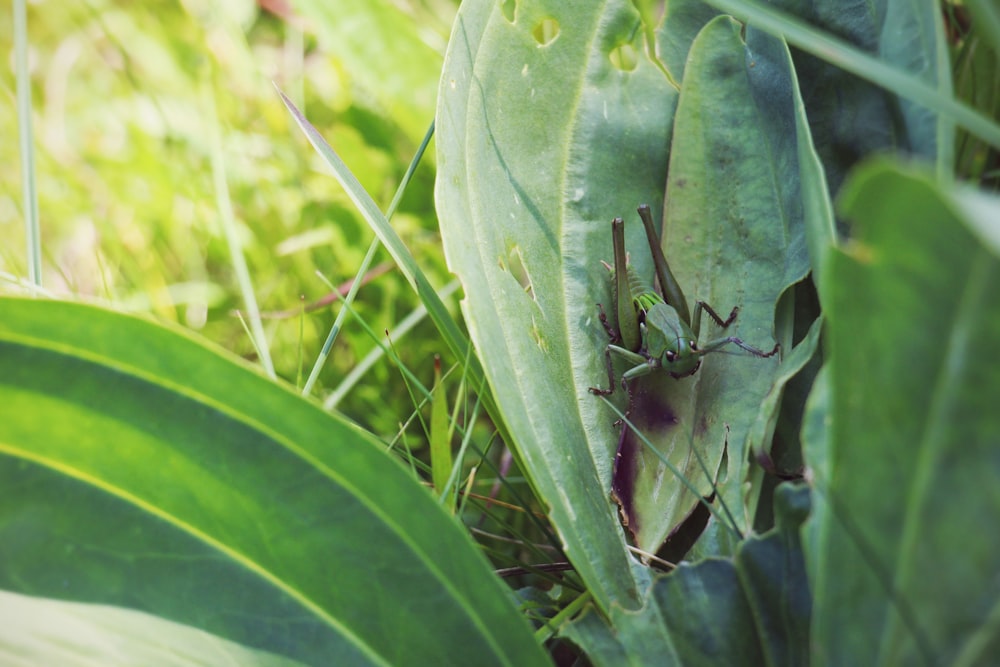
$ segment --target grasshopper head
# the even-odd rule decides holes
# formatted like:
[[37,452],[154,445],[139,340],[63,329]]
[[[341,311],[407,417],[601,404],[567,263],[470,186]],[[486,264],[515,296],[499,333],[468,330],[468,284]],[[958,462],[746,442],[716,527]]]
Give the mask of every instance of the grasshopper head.
[[697,346],[697,341],[692,331],[679,317],[675,309],[667,304],[661,303],[646,311],[642,328],[644,348],[649,358],[657,360],[660,367],[676,379],[694,374],[698,369],[701,361],[701,353]]
[[676,339],[676,350],[665,350],[661,359],[661,365],[673,377],[678,379],[694,374],[700,366],[701,360],[701,354],[698,350],[696,342],[692,337],[682,337]]

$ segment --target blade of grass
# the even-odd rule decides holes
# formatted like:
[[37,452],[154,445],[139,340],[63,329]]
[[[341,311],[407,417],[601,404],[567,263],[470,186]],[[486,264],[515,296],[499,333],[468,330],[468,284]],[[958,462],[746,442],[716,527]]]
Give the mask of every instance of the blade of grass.
[[[383,344],[380,338],[368,324],[357,314],[352,305],[346,302],[346,298],[341,298],[343,308],[356,318],[362,329],[389,358],[391,362],[399,368],[406,381],[413,384],[418,390],[421,396],[428,401],[431,397],[431,393],[394,353],[391,342],[392,338],[391,332],[385,331],[388,343]],[[331,286],[326,279],[320,276],[324,283]]]
[[764,31],[783,38],[790,44],[825,61],[896,94],[949,117],[957,124],[995,147],[1000,147],[1000,125],[977,111],[955,99],[950,91],[943,91],[926,84],[910,74],[889,65],[875,57],[864,52],[847,42],[815,28],[787,13],[750,0],[706,0],[708,4]]
[[449,428],[447,394],[442,381],[441,364],[440,357],[436,355],[434,367],[434,384],[432,389],[431,412],[429,431],[429,439],[432,477],[433,486],[440,502],[453,512],[455,505],[455,494],[449,492],[448,485],[453,463],[451,447],[452,430]]
[[[368,272],[380,243],[377,236],[372,242],[357,272],[345,299],[346,308],[341,309],[330,331],[319,356],[302,391],[304,396],[310,393],[330,352],[343,323],[346,314],[350,312],[349,307],[353,302],[365,276]],[[431,125],[417,150],[396,190],[385,216],[387,221],[392,217],[417,167],[425,152],[433,133],[433,127]]]
[[[349,308],[343,306],[338,313],[306,382],[301,391],[302,396],[308,396],[311,392],[328,357],[345,318],[351,312]],[[362,283],[362,278],[368,271],[380,244],[376,237],[371,243],[345,298],[345,303],[352,303]]]
[[[326,397],[323,402],[324,409],[331,410],[335,409],[351,389],[377,361],[386,355],[386,348],[376,339],[376,345],[344,378],[331,394]],[[400,340],[414,327],[427,316],[427,308],[421,304],[399,322],[398,326],[390,331],[389,337],[394,340]],[[443,300],[452,295],[460,286],[457,280],[451,282],[439,291],[439,297]]]
[[376,204],[347,166],[331,147],[288,98],[276,87],[283,102],[314,148],[329,166],[351,200],[385,246],[424,305],[453,355],[459,359],[469,359],[468,375],[473,386],[483,387],[484,394],[482,400],[487,412],[500,432],[505,442],[511,443],[510,433],[491,394],[487,390],[484,373],[477,356],[468,354],[471,344],[450,314],[411,254]]
[[[442,495],[449,494],[457,494],[458,479],[462,469],[462,464],[472,444],[472,429],[468,428],[464,434],[458,453],[455,457],[455,462]],[[475,401],[466,423],[471,425],[475,423],[481,403],[481,393],[477,393]],[[457,416],[460,401],[456,400],[455,410],[451,417],[451,429],[453,430],[458,423]],[[466,489],[471,489],[474,482],[474,476],[478,470],[478,466],[474,466],[466,483]],[[463,494],[458,510],[459,516],[463,512],[469,497],[467,494]],[[464,380],[461,385],[459,394],[463,395],[465,391]]]
[[[728,506],[719,494],[721,509],[717,508],[702,496],[697,487],[665,456],[658,450],[642,431],[633,424],[625,413],[620,410],[604,396],[598,397],[605,402],[626,427],[636,434],[642,444],[652,452],[671,472],[699,501],[720,523],[728,528],[739,541],[744,537]],[[715,479],[697,448],[691,442],[691,449],[703,473],[714,486]]]
[[31,85],[27,52],[28,38],[26,0],[15,0],[13,4],[17,109],[22,178],[22,203],[26,228],[27,258],[29,282],[37,287],[41,287],[41,243],[39,223],[37,191],[35,173],[32,116]]
[[261,363],[268,377],[276,380],[276,376],[253,287],[249,271],[236,228],[236,223],[229,192],[225,168],[221,134],[221,124],[217,114],[213,87],[206,77],[201,83],[201,91],[204,105],[208,112],[210,140],[210,155],[217,208],[229,251],[231,260],[247,313],[247,322]]

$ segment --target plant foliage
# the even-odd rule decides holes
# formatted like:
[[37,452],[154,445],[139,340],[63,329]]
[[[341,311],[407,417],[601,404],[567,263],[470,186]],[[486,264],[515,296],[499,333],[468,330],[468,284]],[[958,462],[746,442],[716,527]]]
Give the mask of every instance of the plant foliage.
[[[1000,366],[990,362],[1000,340],[1000,200],[994,192],[1000,135],[994,88],[1000,13],[986,0],[953,5],[889,0],[850,6],[837,2],[466,0],[457,12],[442,67],[434,35],[444,30],[441,3],[301,3],[294,17],[282,3],[242,3],[155,15],[96,0],[90,10],[48,17],[34,38],[49,46],[71,25],[98,37],[93,50],[71,40],[40,60],[46,78],[40,173],[24,173],[25,239],[5,236],[0,262],[12,292],[32,279],[76,301],[0,295],[0,661],[39,664],[539,664],[584,655],[592,664],[989,664],[999,652],[996,555]],[[730,347],[707,356],[694,376],[644,375],[605,398],[588,391],[606,380],[600,304],[613,313],[610,221],[622,216],[633,267],[652,285],[651,253],[634,208],[652,207],[662,249],[687,298],[739,316],[725,332],[706,319],[702,340],[731,335],[780,355],[762,360]],[[331,294],[293,327],[268,321],[268,309],[284,317],[315,269],[349,278],[373,232],[400,270],[344,306],[367,331],[324,321]],[[428,313],[438,333],[389,350],[406,383],[379,367],[351,390],[328,391],[336,370],[349,367],[374,318],[391,326],[402,302],[420,305],[404,327]],[[429,177],[405,166],[436,105],[435,200],[444,258],[422,225],[430,215]],[[68,86],[74,52],[106,94],[95,108]],[[318,155],[304,162],[305,143],[262,152],[259,138],[296,124]],[[321,359],[305,390],[338,402],[357,423],[298,394],[305,349]],[[78,301],[94,296],[185,323],[201,334]],[[459,323],[444,298],[444,260],[464,290]],[[302,76],[281,78],[277,97],[261,72],[277,60]],[[428,423],[401,465],[391,448],[411,444],[405,422]],[[20,159],[29,169],[35,156],[22,102]],[[450,356],[431,390],[424,387],[438,351]],[[202,340],[212,339],[259,363],[272,377]],[[503,564],[522,586],[515,594],[490,570]],[[17,50],[21,102],[33,73]],[[18,45],[40,16],[17,13]],[[45,237],[72,241],[38,248],[37,196]],[[88,158],[87,136],[98,137],[104,162]],[[229,311],[247,311],[254,345]],[[379,206],[401,179],[410,195]],[[306,57],[316,51],[335,54],[326,70]],[[140,57],[129,50],[135,35],[149,37]],[[67,165],[78,177],[62,179],[51,165]]]

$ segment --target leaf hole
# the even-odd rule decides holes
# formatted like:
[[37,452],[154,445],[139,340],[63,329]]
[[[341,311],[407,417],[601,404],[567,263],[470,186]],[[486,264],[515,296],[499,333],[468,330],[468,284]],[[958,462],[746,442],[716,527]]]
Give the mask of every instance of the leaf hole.
[[638,64],[638,55],[634,46],[630,43],[625,42],[612,49],[609,54],[610,61],[613,67],[620,70],[629,72],[635,70]]
[[529,331],[532,338],[540,350],[544,353],[548,353],[548,345],[546,340],[543,336],[533,316],[532,319],[532,324]]
[[509,23],[515,23],[517,4],[517,0],[501,0],[500,6],[501,12],[504,17]]
[[534,300],[535,296],[533,290],[532,282],[525,265],[520,247],[515,244],[509,247],[507,253],[507,257],[499,259],[501,268],[508,272],[521,286],[524,291]]
[[533,36],[540,46],[546,46],[552,43],[558,37],[560,30],[559,22],[555,19],[550,17],[542,20],[538,23],[532,32]]

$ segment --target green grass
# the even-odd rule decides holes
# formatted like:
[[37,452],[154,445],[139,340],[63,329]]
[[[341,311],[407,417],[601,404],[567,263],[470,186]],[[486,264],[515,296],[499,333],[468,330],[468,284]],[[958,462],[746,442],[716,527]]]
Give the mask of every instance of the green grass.
[[[420,142],[413,130],[431,123],[441,52],[430,48],[408,94],[431,102],[402,113],[387,106],[406,91],[386,91],[387,83],[356,67],[359,54],[346,55],[335,48],[336,23],[323,25],[306,10],[301,18],[309,28],[301,33],[291,22],[247,4],[187,11],[179,3],[134,4],[99,0],[65,9],[31,6],[27,17],[30,39],[34,177],[41,223],[40,243],[31,243],[42,258],[41,286],[55,296],[94,300],[183,324],[222,346],[259,363],[293,384],[308,373],[341,306],[336,302],[298,318],[248,320],[251,337],[235,313],[249,314],[254,299],[262,312],[292,310],[328,295],[327,282],[338,285],[354,277],[372,235],[345,195],[313,157],[282,106],[271,81],[305,97],[300,100],[325,135],[333,138],[366,189],[385,208]],[[433,157],[427,154],[393,217],[396,228],[438,287],[449,283],[437,237],[432,195]],[[26,239],[17,141],[1,145],[0,271],[12,277],[33,275]],[[365,382],[341,401],[339,409],[379,435],[392,437],[408,402],[391,364],[373,365]],[[420,304],[396,271],[391,271],[364,285],[354,307],[375,331],[392,328]],[[321,400],[375,346],[362,329],[348,321],[312,391]],[[398,351],[413,372],[430,383],[433,353],[445,351],[428,324],[418,325]],[[436,32],[440,50],[449,25],[437,17],[456,8],[447,4],[417,8],[418,16],[385,14],[412,33],[411,21]],[[19,126],[12,96],[0,109],[2,124],[12,130]],[[4,36],[11,30],[7,13],[0,20]],[[375,265],[388,258],[379,251]],[[12,77],[3,86],[13,93]]]
[[[377,247],[368,272],[363,261],[374,237],[363,216],[296,127],[274,87],[286,91],[320,133],[331,141],[363,188],[382,211],[394,203],[392,225],[430,287],[444,294],[443,308],[457,319],[459,291],[445,266],[433,203],[434,151],[421,148],[432,119],[444,48],[457,3],[441,0],[400,9],[383,2],[358,7],[350,23],[320,6],[303,5],[297,18],[278,16],[247,4],[200,10],[169,2],[152,5],[98,0],[64,9],[28,6],[34,143],[22,152],[14,141],[0,144],[0,272],[2,293],[22,294],[33,273],[30,247],[41,256],[40,286],[48,296],[100,303],[179,324],[258,365],[374,433],[400,454],[418,477],[429,479],[429,395],[436,356],[442,357],[449,411],[463,426],[452,439],[465,456],[456,459],[452,483],[484,496],[534,507],[532,496],[516,467],[499,472],[503,450],[468,377],[454,369],[467,361],[450,353],[417,296],[384,248]],[[41,224],[40,242],[27,243],[19,154],[33,158]],[[461,503],[486,534],[520,524],[473,499]],[[0,106],[0,123],[18,128],[13,77],[4,82],[10,103]],[[518,565],[519,547],[499,542],[488,549],[500,566]],[[354,280],[360,268],[363,280],[350,307],[345,308],[335,288]],[[552,540],[530,524],[525,540]],[[13,31],[5,14],[0,17],[0,37]],[[370,40],[356,39],[358,25],[371,30]]]
[[[505,568],[512,588],[535,584],[553,592],[551,599],[524,593],[523,613],[536,621],[550,614],[553,599],[563,606],[557,618],[564,622],[592,600],[611,623],[636,633],[635,646],[642,645],[641,624],[615,615],[628,606],[608,603],[624,600],[638,605],[648,589],[628,589],[634,563],[620,547],[617,518],[597,475],[576,474],[601,457],[588,456],[579,442],[550,420],[559,410],[544,408],[528,394],[533,390],[577,420],[581,409],[573,399],[558,401],[558,391],[567,390],[564,359],[553,353],[561,335],[582,336],[573,325],[593,316],[591,293],[576,300],[555,288],[534,291],[537,286],[560,285],[558,276],[549,283],[539,266],[554,270],[574,254],[572,243],[558,247],[559,261],[542,261],[531,253],[549,245],[530,242],[529,235],[542,228],[551,232],[565,212],[564,193],[551,186],[552,170],[537,158],[535,136],[520,130],[521,118],[497,116],[497,124],[441,140],[454,142],[441,155],[458,155],[482,136],[503,137],[501,121],[511,123],[522,149],[503,155],[505,170],[491,171],[492,152],[472,149],[467,156],[483,160],[467,170],[473,178],[448,180],[470,197],[469,211],[450,210],[450,243],[465,242],[464,233],[476,228],[479,249],[497,240],[496,252],[501,270],[531,289],[526,292],[513,285],[498,297],[496,281],[464,285],[472,293],[473,333],[487,332],[485,349],[472,350],[458,305],[463,291],[446,267],[435,206],[435,151],[425,144],[434,113],[446,42],[458,3],[451,0],[427,0],[411,3],[371,2],[333,12],[322,2],[296,4],[300,15],[275,15],[250,2],[208,6],[167,2],[134,4],[113,0],[92,0],[55,9],[51,4],[33,5],[18,1],[15,13],[0,15],[0,42],[14,44],[14,72],[3,79],[4,104],[0,104],[0,119],[9,139],[0,145],[0,295],[34,293],[74,301],[93,302],[177,324],[258,367],[265,374],[313,398],[316,404],[359,425],[406,464],[410,476],[434,487],[439,504],[462,520],[495,568]],[[935,156],[942,193],[952,176],[996,190],[999,179],[997,114],[1000,107],[996,70],[1000,15],[985,2],[968,2],[974,23],[963,5],[946,5],[951,73],[955,95],[947,94],[945,76],[932,87],[846,44],[759,4],[718,0],[711,3],[765,30],[783,32],[791,43],[827,63],[868,78],[874,85],[927,105],[948,119],[938,127],[938,140],[956,127],[958,140]],[[543,194],[531,201],[551,203],[531,228],[502,227],[505,239],[495,232],[502,207],[520,198],[507,196],[495,173],[515,174],[520,167],[530,177],[511,181]],[[628,186],[646,192],[645,177],[661,192],[664,175],[652,169],[638,178],[617,168],[617,152],[579,190],[602,187],[620,197]],[[581,35],[588,26],[542,17],[545,31],[522,43],[526,62],[537,57],[537,64],[545,65],[543,47],[571,40],[575,28]],[[728,511],[738,512],[745,497],[744,479],[733,473],[729,490],[716,488],[712,473],[704,473],[727,509],[716,517],[718,525],[739,524]],[[672,138],[671,177],[683,181],[682,168],[700,165],[699,151],[682,149],[698,131]],[[792,424],[778,424],[790,437],[801,470],[800,427],[823,407],[799,405]],[[585,303],[587,315],[569,319],[567,326],[545,330],[543,321],[568,297],[573,306]],[[821,145],[817,150],[829,181],[812,172],[818,191],[826,202],[826,183],[838,184],[846,175]],[[835,245],[831,209],[825,208],[806,223],[827,226],[809,231],[830,245]],[[217,422],[198,434],[207,443],[232,438],[233,460],[238,460],[241,442]],[[918,186],[937,193],[922,177],[906,176],[915,183],[897,184],[896,208],[881,217],[898,212]],[[868,261],[862,246],[848,245],[834,266],[850,277],[848,258],[864,268]],[[525,419],[539,419],[540,429],[509,434],[517,401],[525,402]],[[497,318],[509,296],[526,308],[510,308],[500,324],[511,328],[510,336],[489,336],[493,316]],[[529,85],[529,79],[485,71],[479,85]],[[735,437],[724,442],[732,470],[751,463]],[[776,512],[789,535],[799,535],[794,499],[785,499],[789,506]],[[59,387],[60,359],[46,348],[46,386]],[[598,421],[605,428],[615,416],[633,422],[614,406],[606,408],[595,399],[581,410],[604,410]],[[501,14],[513,26],[515,16],[530,16],[531,3],[503,3]],[[695,554],[728,555],[727,536],[715,534],[720,544],[703,544]],[[600,589],[613,578],[593,574],[611,572],[623,579],[621,600]],[[541,362],[526,370],[517,367],[525,350],[559,367],[545,370]],[[532,133],[577,127],[575,117],[559,122],[534,124]],[[589,642],[601,636],[585,619],[569,630]],[[354,471],[367,477],[376,498],[381,480],[374,467],[362,465]],[[554,117],[568,108],[555,83],[542,92],[553,97]],[[754,423],[750,438],[769,442],[775,425]],[[607,238],[602,233],[596,245],[580,253],[594,267]],[[492,375],[499,398],[486,389],[483,365],[512,375]],[[496,64],[475,48],[467,49],[477,68]],[[313,562],[298,552],[276,559],[275,571],[288,562]],[[802,351],[803,364],[816,353],[819,324],[810,333],[811,349]],[[561,572],[567,559],[558,545],[567,543],[577,571]],[[706,70],[705,89],[712,94],[721,77],[713,70]],[[145,394],[138,402],[147,414],[156,414],[157,402]],[[493,37],[510,38],[507,23],[492,23]],[[826,493],[825,469],[816,466],[817,490]],[[857,218],[881,201],[876,196],[865,206],[855,203]],[[873,196],[860,183],[853,192],[857,202]],[[236,421],[255,425],[256,408],[251,408]],[[274,417],[290,430],[300,425],[283,413]],[[839,478],[827,488],[848,498],[856,497],[835,485],[847,483]],[[639,86],[623,98],[638,100],[650,91]],[[882,167],[866,174],[895,184]],[[767,396],[768,410],[777,412],[780,393]],[[547,640],[555,629],[541,624],[535,636]],[[270,386],[255,393],[260,406],[271,406],[266,399]],[[595,509],[607,523],[587,523],[588,512]],[[484,262],[477,256],[465,272],[474,276]],[[775,518],[761,509],[761,527],[770,528]],[[71,458],[77,454],[69,438],[60,454]],[[858,299],[846,294],[841,305],[845,313]],[[562,62],[559,85],[573,83]],[[792,347],[791,319],[785,319],[788,352]],[[83,391],[72,399],[83,406],[93,392]],[[329,455],[310,432],[303,440]],[[814,110],[825,111],[820,94],[810,99]],[[813,253],[813,276],[826,272]],[[127,414],[111,424],[125,433]],[[853,517],[866,516],[866,506],[852,507]],[[596,140],[588,146],[590,157],[601,154]],[[555,471],[547,486],[538,485],[542,475]],[[638,122],[621,126],[634,138]],[[540,488],[550,502],[540,503],[533,493]],[[91,378],[96,387],[107,372],[105,368]],[[654,531],[650,548],[655,549],[663,536]],[[679,579],[659,579],[662,591]],[[82,366],[91,362],[85,352],[75,362]],[[734,41],[747,37],[727,26]],[[226,389],[238,397],[241,387],[235,383]],[[161,391],[168,396],[175,386],[167,381]],[[606,341],[601,331],[594,359]],[[406,523],[405,519],[385,522],[395,528]],[[252,520],[245,535],[256,539]],[[18,399],[30,403],[30,392],[22,392]],[[875,285],[858,291],[875,296]],[[699,121],[700,113],[688,114],[686,121]],[[567,479],[579,484],[566,494]],[[156,570],[170,588],[170,575]],[[566,158],[560,168],[581,163]],[[592,533],[571,534],[583,525]],[[786,382],[802,366],[787,370]],[[266,494],[270,488],[263,481],[256,486]],[[428,569],[435,570],[438,561],[428,558]],[[844,350],[861,350],[862,345],[844,345]],[[596,139],[609,136],[606,128],[595,134]],[[240,508],[240,499],[234,497],[230,509]],[[322,585],[313,583],[308,592],[321,591]],[[302,463],[296,460],[287,465],[294,471]],[[589,64],[582,55],[573,66]],[[662,527],[664,533],[676,524],[672,520]],[[254,545],[268,555],[268,544]],[[190,514],[201,518],[195,502]],[[448,199],[447,184],[438,197]],[[757,292],[762,291],[761,281],[753,280]],[[87,341],[101,340],[98,330]],[[476,320],[475,307],[486,311]],[[764,185],[746,191],[769,191]],[[715,437],[714,444],[721,448],[724,440]],[[904,300],[896,297],[884,309]],[[598,453],[613,458],[612,449]],[[261,429],[260,438],[270,437],[266,429]],[[737,396],[747,393],[742,382]],[[871,319],[855,323],[858,330]],[[25,385],[34,381],[26,371]],[[262,476],[275,471],[264,466]],[[801,341],[805,327],[794,336]],[[741,313],[741,326],[750,319]],[[704,493],[692,487],[693,497]],[[876,286],[892,283],[887,277]],[[656,123],[649,113],[643,120]],[[797,249],[805,257],[805,244]],[[732,434],[726,422],[726,439]]]

